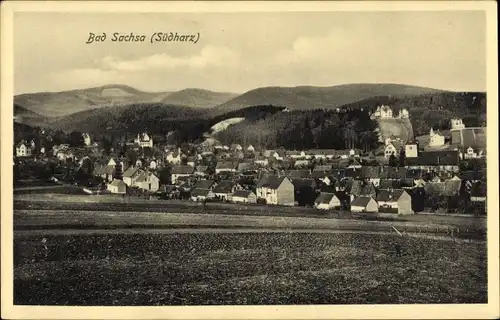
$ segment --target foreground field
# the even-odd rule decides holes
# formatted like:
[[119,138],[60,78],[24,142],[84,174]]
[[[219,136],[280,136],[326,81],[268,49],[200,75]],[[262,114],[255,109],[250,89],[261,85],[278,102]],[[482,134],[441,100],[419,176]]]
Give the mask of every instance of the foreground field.
[[[270,304],[435,303],[485,303],[487,298],[486,277],[486,246],[484,242],[460,242],[381,234],[282,232],[193,232],[114,230],[75,232],[57,232],[49,230],[15,231],[14,304],[66,305],[175,305]],[[47,241],[45,250],[42,240],[45,236]],[[399,256],[396,250],[398,243],[401,249]]]

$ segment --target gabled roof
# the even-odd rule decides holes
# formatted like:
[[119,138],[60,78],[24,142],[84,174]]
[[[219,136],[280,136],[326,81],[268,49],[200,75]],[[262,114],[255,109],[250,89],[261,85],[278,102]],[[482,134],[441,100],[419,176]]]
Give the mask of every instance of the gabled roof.
[[361,173],[360,177],[369,179],[380,178],[380,167],[374,166],[363,166],[361,169]]
[[234,197],[238,197],[247,198],[254,192],[247,190],[237,190],[231,195]]
[[196,168],[196,172],[199,172],[204,173],[208,170],[208,166],[197,166]]
[[115,179],[109,184],[112,186],[120,187],[125,186],[127,185],[121,180]]
[[379,185],[379,189],[384,189],[395,188],[395,189],[400,187],[400,182],[399,180],[385,179],[381,179]]
[[217,169],[236,169],[237,165],[237,163],[229,161],[221,161],[217,163],[216,168]]
[[211,190],[207,189],[196,188],[190,192],[192,197],[205,196],[205,197],[209,195],[210,191]]
[[136,180],[136,182],[140,183],[142,182],[146,182],[151,180],[151,178],[156,177],[152,172],[142,172],[138,177]]
[[256,187],[259,188],[265,187],[271,189],[278,189],[279,187],[283,182],[287,178],[284,176],[279,177],[275,175],[264,175],[259,182],[258,182]]
[[243,163],[239,163],[237,167],[237,171],[241,171],[254,170],[255,168],[255,164],[252,162],[241,162]]
[[232,190],[236,185],[236,183],[232,181],[228,180],[223,180],[218,183],[216,187],[213,188],[213,192],[216,193],[224,193],[228,194],[232,192]]
[[396,167],[384,166],[386,167],[381,167],[380,175],[381,179],[402,179],[406,177],[406,175],[407,169],[403,167]]
[[123,177],[130,178],[138,174],[140,174],[140,168],[138,167],[130,167],[123,173]]
[[315,202],[316,204],[320,204],[321,203],[326,204],[330,203],[334,197],[336,197],[337,196],[333,193],[321,192],[319,196],[316,198]]
[[453,196],[459,194],[461,187],[461,181],[459,180],[447,180],[449,181],[439,182],[429,182],[425,184],[424,189],[426,193],[426,194],[433,195]]
[[171,173],[174,174],[193,174],[194,170],[195,169],[191,166],[187,166],[188,165],[184,166],[174,166],[172,169]]
[[376,199],[377,202],[382,201],[386,202],[390,202],[392,201],[397,202],[402,195],[405,191],[402,189],[380,189],[377,194]]
[[354,180],[351,185],[350,194],[354,195],[355,196],[367,196],[372,195],[370,196],[375,196],[376,192],[376,190],[373,184],[372,183],[358,180]]
[[200,180],[195,184],[194,188],[199,189],[211,189],[214,184],[214,180]]
[[325,172],[333,170],[332,169],[332,165],[330,164],[326,164],[328,165],[318,165],[314,167],[313,171],[323,171]]
[[421,179],[423,175],[422,170],[420,169],[408,169],[406,172],[406,178],[417,179]]
[[288,170],[284,173],[291,178],[305,178],[310,176],[310,171],[308,170]]
[[372,197],[360,196],[358,197],[357,197],[351,202],[351,206],[353,206],[366,207],[371,200],[373,200],[373,198]]
[[360,177],[361,175],[361,170],[358,168],[346,168],[344,172],[344,176],[348,178],[353,178],[355,179]]
[[406,158],[407,165],[412,165],[419,166],[417,165],[426,166],[432,166],[451,165],[458,166],[460,160],[458,151],[425,151],[420,153],[418,157],[414,158]]

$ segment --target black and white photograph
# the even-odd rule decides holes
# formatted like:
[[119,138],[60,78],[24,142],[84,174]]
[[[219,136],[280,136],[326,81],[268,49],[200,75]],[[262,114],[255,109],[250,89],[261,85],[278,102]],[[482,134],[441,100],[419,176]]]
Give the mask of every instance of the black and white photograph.
[[[101,3],[32,5],[7,1],[1,16],[10,20],[9,41],[2,25],[2,234],[2,288],[13,300],[1,302],[16,307],[66,307],[329,306],[327,317],[339,306],[423,306],[474,307],[462,317],[498,317],[498,172],[498,131],[496,2],[448,2],[408,5],[371,2],[372,10],[362,9],[363,3],[327,4],[275,3],[200,2],[200,10],[192,3],[135,3]],[[85,317],[77,308],[64,318]],[[12,57],[5,61],[6,44]],[[110,317],[113,308],[100,315]]]

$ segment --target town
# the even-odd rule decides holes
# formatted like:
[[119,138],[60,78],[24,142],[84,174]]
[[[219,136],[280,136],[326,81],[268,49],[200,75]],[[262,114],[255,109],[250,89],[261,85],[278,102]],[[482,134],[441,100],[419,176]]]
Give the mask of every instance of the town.
[[[17,141],[15,145],[14,170],[14,184],[31,179],[43,179],[48,182],[78,186],[86,193],[95,195],[114,194],[120,196],[193,201],[205,204],[215,202],[309,207],[321,210],[345,210],[353,212],[411,214],[421,212],[466,213],[484,214],[486,210],[486,151],[480,137],[482,128],[466,128],[461,119],[450,119],[450,130],[441,132],[431,128],[428,136],[406,141],[393,137],[387,137],[376,151],[364,152],[356,149],[338,150],[287,150],[283,149],[265,150],[249,145],[231,144],[185,143],[178,145],[155,143],[153,135],[146,132],[140,133],[131,140],[118,143],[115,148],[94,142],[89,133],[72,133],[66,138],[70,143],[54,143],[64,141],[60,136],[55,139],[47,129],[40,129],[32,141]],[[409,118],[409,112],[403,108],[395,117],[390,106],[380,105],[371,116],[372,119]]]

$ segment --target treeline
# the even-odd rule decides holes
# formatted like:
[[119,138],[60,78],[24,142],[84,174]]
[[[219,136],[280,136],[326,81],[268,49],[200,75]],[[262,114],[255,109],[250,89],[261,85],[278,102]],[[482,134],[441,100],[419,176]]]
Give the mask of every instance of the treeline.
[[346,149],[357,148],[368,151],[378,147],[378,134],[374,131],[377,127],[376,121],[371,120],[367,109],[345,110],[339,112],[332,110],[317,110],[282,112],[258,121],[244,121],[231,126],[227,129],[217,134],[217,138],[224,144],[237,143],[247,145],[251,144],[263,148],[272,148],[283,147],[287,149]]

